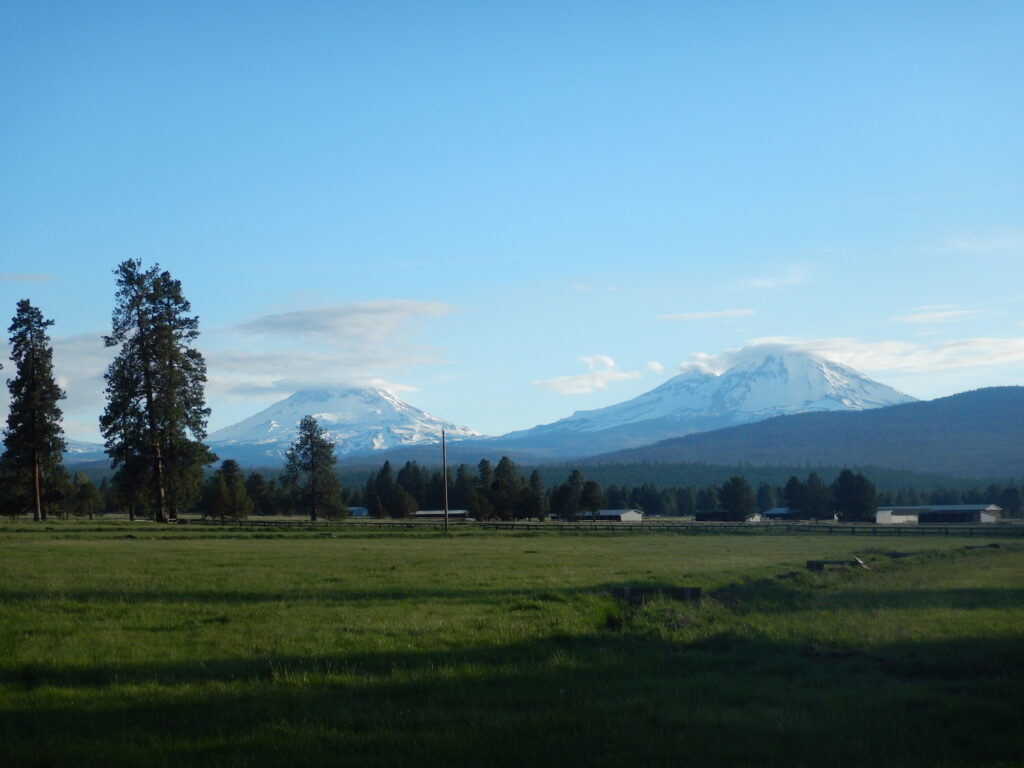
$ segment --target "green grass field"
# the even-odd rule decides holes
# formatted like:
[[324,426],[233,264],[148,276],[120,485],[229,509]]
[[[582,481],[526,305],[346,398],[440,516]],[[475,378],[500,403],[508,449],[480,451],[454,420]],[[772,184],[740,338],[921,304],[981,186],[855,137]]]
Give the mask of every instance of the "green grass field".
[[[1024,766],[1024,545],[1002,540],[998,548],[967,550],[985,539],[645,534],[628,535],[399,530],[238,531],[138,524],[0,523],[0,764],[13,766],[500,765]],[[619,604],[609,593],[624,583],[701,586],[707,596],[697,605],[658,600],[640,608]],[[807,573],[807,558],[846,558],[857,552],[872,568]],[[921,554],[895,560],[885,553],[896,548]]]

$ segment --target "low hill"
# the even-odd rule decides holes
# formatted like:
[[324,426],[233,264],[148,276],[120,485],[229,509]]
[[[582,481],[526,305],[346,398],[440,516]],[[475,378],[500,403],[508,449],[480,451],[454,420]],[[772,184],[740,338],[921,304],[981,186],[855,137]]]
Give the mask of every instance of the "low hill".
[[675,438],[644,447],[604,454],[587,460],[591,463],[696,463],[767,466],[794,465],[845,466],[872,466],[959,477],[1019,477],[1024,474],[1024,387],[999,387],[975,390],[931,401],[909,403],[856,412],[810,413],[776,417],[766,421]]

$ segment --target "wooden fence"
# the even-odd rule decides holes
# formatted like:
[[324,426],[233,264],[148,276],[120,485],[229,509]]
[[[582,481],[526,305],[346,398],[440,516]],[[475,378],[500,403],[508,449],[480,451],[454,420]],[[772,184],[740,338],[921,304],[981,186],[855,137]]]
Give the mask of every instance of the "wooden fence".
[[[900,526],[896,525],[815,523],[735,523],[663,521],[648,521],[637,523],[599,522],[577,522],[467,521],[459,519],[449,521],[450,528],[524,532],[553,532],[579,534],[596,533],[620,534],[665,532],[690,535],[743,534],[769,535],[796,534],[835,536],[901,537],[906,536],[944,536],[1024,538],[1024,525],[1006,524],[969,524]],[[238,521],[209,519],[191,520],[189,524],[249,528],[277,528],[336,529],[347,528],[394,529],[425,529],[443,527],[443,520],[374,520],[352,519],[341,521],[287,521],[251,519]]]

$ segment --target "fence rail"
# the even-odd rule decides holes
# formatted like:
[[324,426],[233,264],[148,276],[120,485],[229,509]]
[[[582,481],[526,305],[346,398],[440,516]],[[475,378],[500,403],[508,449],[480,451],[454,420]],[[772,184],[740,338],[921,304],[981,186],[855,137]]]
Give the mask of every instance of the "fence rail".
[[[911,526],[875,524],[793,523],[737,523],[658,521],[635,523],[605,522],[574,522],[469,521],[454,519],[449,521],[449,527],[485,530],[531,532],[553,532],[582,534],[600,532],[613,534],[666,532],[695,535],[722,534],[804,534],[830,536],[900,537],[905,536],[947,536],[1024,538],[1024,525],[980,524],[953,524],[949,525],[927,524]],[[443,520],[358,520],[330,521],[220,520],[207,518],[190,520],[190,524],[250,528],[301,528],[330,529],[353,528],[389,529],[418,529],[443,527]]]

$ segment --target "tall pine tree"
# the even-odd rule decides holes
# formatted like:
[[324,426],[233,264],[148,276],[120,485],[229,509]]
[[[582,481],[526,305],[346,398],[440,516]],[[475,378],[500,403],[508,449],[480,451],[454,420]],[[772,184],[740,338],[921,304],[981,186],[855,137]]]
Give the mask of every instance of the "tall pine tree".
[[249,496],[240,466],[236,461],[229,459],[222,462],[220,467],[211,478],[212,488],[212,514],[222,519],[242,519],[248,517],[253,508],[253,503]]
[[4,439],[5,451],[0,462],[14,502],[23,508],[30,507],[36,521],[46,520],[46,500],[60,470],[61,456],[65,446],[61,424],[62,413],[57,403],[65,396],[54,379],[51,347],[47,329],[54,322],[45,318],[27,299],[17,303],[16,313],[9,328],[12,360],[15,364],[15,376],[8,380],[10,407]]
[[300,421],[297,438],[287,453],[287,462],[284,476],[287,483],[296,489],[301,503],[308,507],[311,521],[317,521],[321,514],[330,517],[347,512],[341,501],[341,486],[333,471],[336,460],[332,443],[313,416],[307,415]]
[[878,506],[877,492],[873,484],[861,473],[854,474],[850,469],[843,469],[832,485],[833,506],[840,519],[847,522],[852,521],[873,521]]
[[119,349],[106,374],[107,406],[99,421],[106,448],[123,486],[131,490],[133,497],[148,497],[155,519],[162,522],[177,518],[177,512],[196,494],[199,470],[216,459],[204,444],[209,409],[205,405],[206,364],[201,353],[193,346],[199,335],[198,322],[182,292],[180,283],[156,265],[144,271],[139,260],[126,260],[115,271],[118,287],[112,319],[112,334],[104,338],[107,346]]
[[743,521],[758,510],[755,494],[748,481],[743,476],[731,476],[722,486],[720,492],[720,504],[726,520]]

